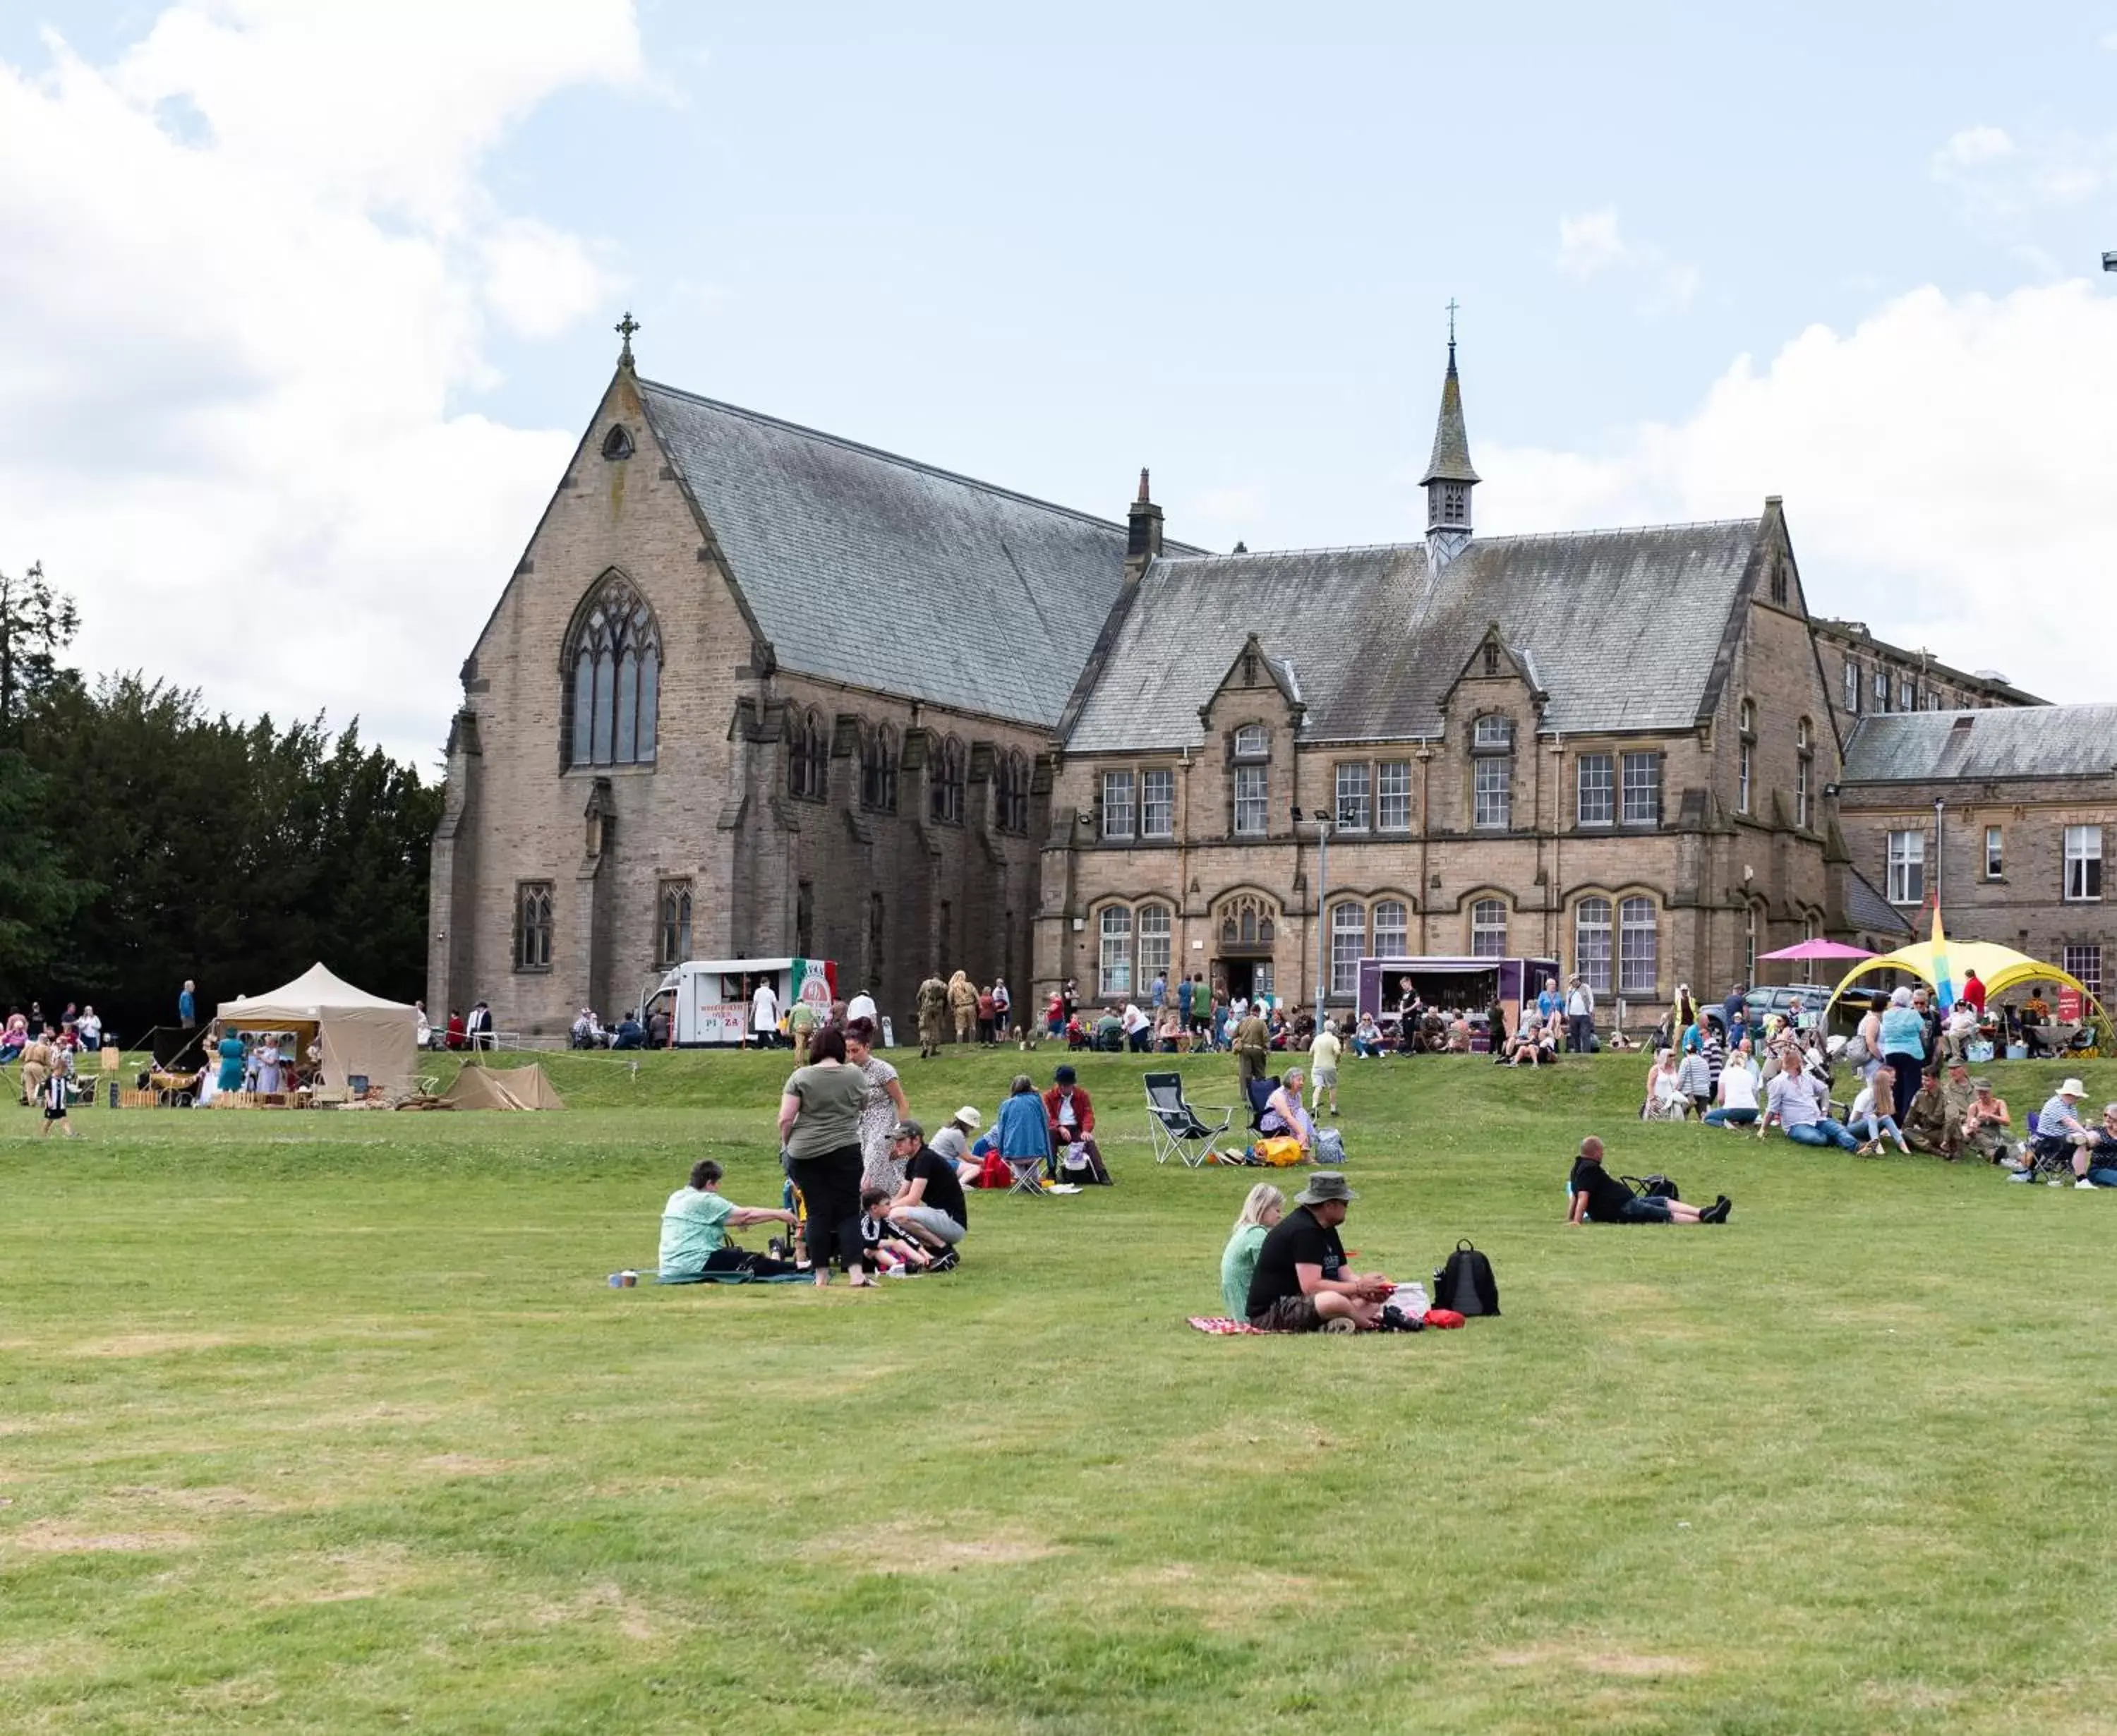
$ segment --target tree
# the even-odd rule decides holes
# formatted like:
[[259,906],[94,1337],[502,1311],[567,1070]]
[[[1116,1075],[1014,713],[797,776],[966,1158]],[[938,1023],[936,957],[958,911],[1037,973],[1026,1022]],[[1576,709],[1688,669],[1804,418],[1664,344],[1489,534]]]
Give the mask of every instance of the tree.
[[62,677],[58,658],[75,639],[80,621],[73,598],[53,589],[38,562],[18,579],[0,571],[0,740],[16,741],[25,710]]
[[18,750],[0,747],[0,994],[12,1002],[31,999],[62,942],[63,926],[73,912],[78,889],[68,875],[44,817],[46,783]]

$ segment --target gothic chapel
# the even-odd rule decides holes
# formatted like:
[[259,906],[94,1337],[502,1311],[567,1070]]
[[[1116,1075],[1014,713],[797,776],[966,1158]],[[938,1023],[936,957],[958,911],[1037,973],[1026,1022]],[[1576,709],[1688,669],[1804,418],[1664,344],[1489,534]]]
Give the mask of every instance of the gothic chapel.
[[[1453,336],[1429,466],[1424,538],[1376,547],[1219,555],[1167,541],[1144,473],[1124,523],[1105,519],[638,377],[627,317],[617,371],[464,668],[432,870],[427,1007],[439,1016],[487,999],[501,1031],[556,1035],[584,1004],[611,1017],[682,958],[828,957],[902,1024],[929,972],[1007,977],[1018,1004],[1069,976],[1092,999],[1134,995],[1164,971],[1307,1001],[1321,967],[1332,1001],[1349,1001],[1360,956],[1402,953],[1553,956],[1638,1008],[1744,976],[1761,950],[1874,919],[1872,889],[1849,871],[1832,815],[1842,748],[1779,499],[1748,519],[1662,528],[1481,539]],[[1326,907],[1317,909],[1317,829],[1294,814],[1333,820]]]

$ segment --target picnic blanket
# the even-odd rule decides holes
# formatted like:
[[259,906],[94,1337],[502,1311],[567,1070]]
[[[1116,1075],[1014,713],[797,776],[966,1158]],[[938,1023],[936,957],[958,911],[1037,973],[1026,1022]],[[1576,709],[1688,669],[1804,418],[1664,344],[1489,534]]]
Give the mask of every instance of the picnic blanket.
[[1211,1335],[1221,1336],[1247,1335],[1269,1336],[1265,1331],[1244,1322],[1225,1317],[1188,1317],[1188,1323],[1194,1330]]

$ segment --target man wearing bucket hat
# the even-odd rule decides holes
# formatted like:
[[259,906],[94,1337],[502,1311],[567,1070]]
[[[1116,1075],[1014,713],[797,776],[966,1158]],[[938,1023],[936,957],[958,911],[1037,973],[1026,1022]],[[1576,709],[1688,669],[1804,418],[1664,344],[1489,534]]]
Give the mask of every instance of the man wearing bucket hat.
[[1383,1304],[1394,1286],[1388,1278],[1348,1270],[1338,1230],[1355,1195],[1339,1172],[1319,1170],[1293,1201],[1293,1207],[1267,1235],[1259,1250],[1246,1309],[1252,1325],[1269,1332],[1349,1332],[1377,1328]]

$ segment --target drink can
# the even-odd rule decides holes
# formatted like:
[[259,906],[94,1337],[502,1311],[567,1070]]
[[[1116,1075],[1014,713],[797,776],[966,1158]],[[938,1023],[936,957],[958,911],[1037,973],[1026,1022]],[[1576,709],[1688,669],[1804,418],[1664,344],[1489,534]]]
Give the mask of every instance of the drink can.
[[622,1287],[635,1287],[638,1281],[638,1274],[636,1271],[628,1269],[620,1274]]
[[613,1288],[625,1287],[625,1273],[620,1272],[615,1272],[609,1275],[607,1281],[608,1286]]

